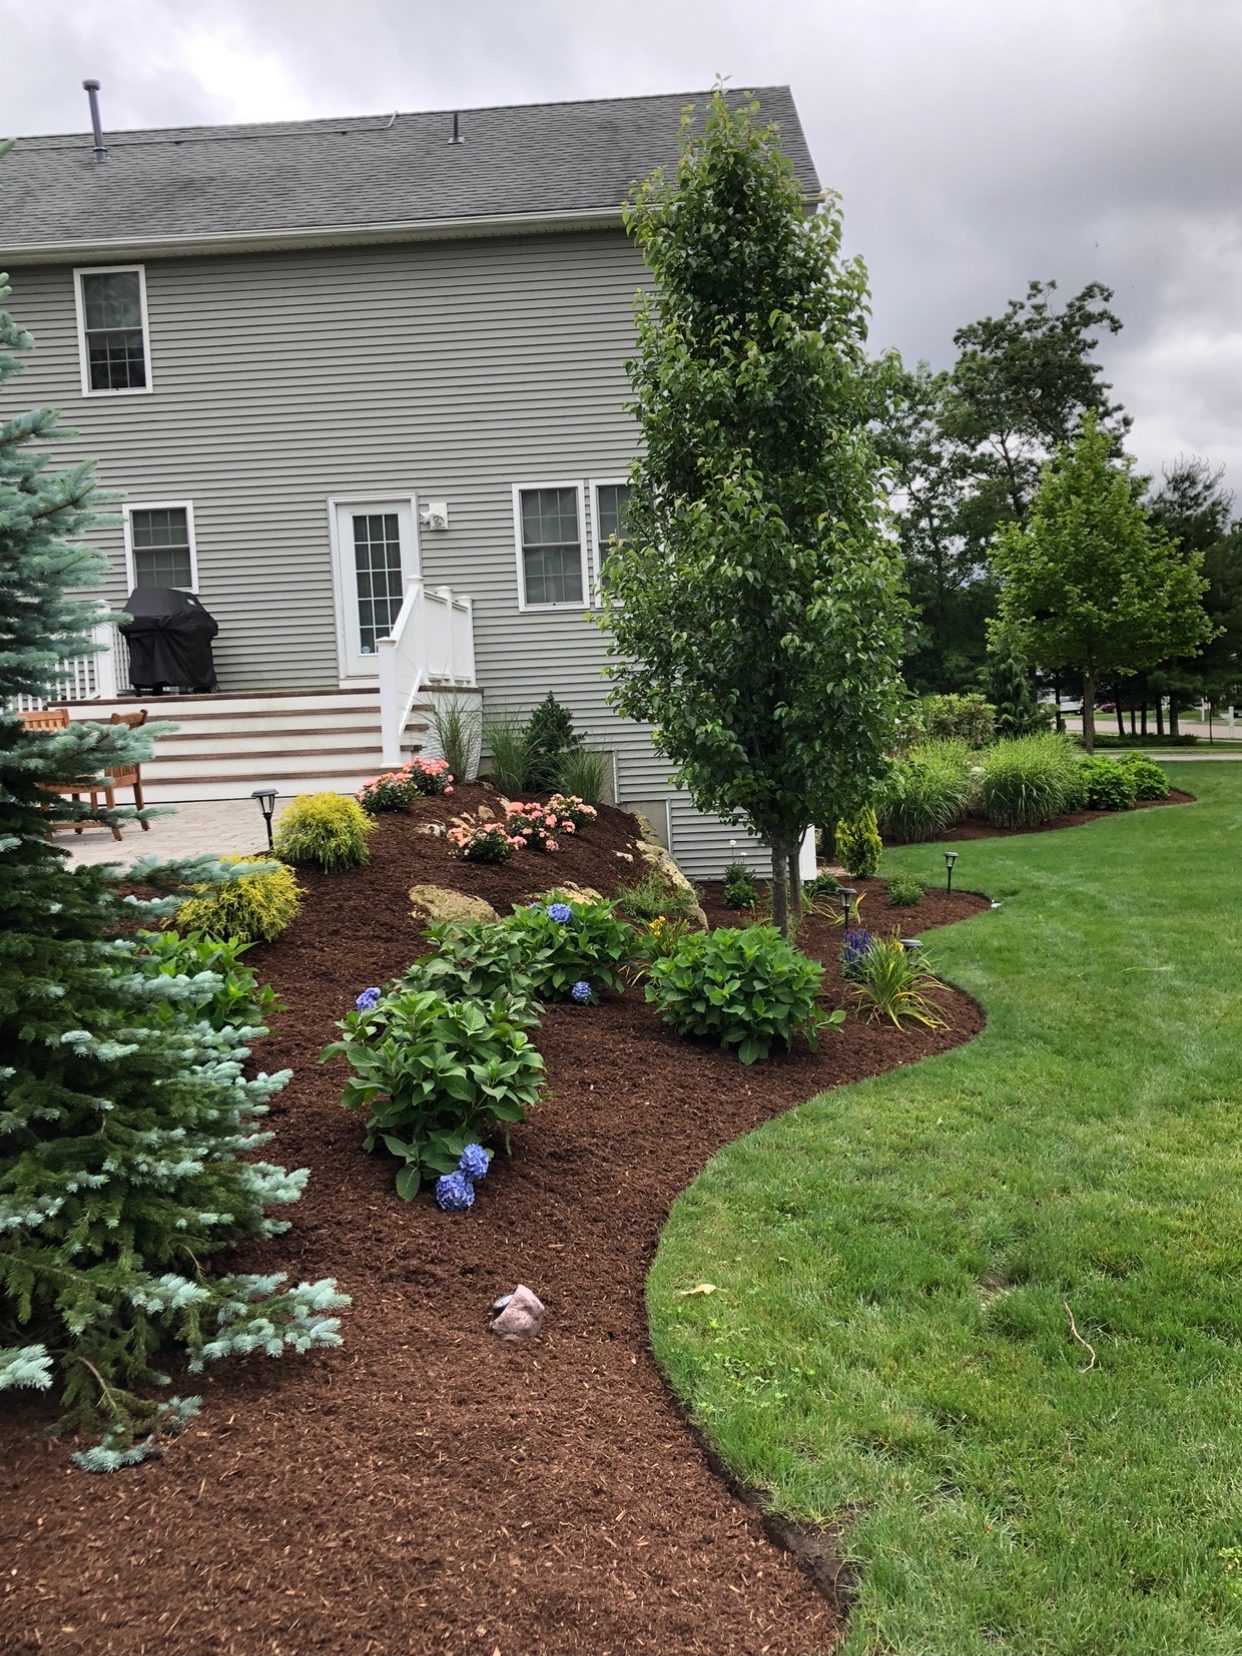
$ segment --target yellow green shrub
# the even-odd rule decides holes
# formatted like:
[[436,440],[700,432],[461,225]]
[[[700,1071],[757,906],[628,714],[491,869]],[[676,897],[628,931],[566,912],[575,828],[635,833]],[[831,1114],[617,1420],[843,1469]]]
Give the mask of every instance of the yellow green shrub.
[[298,914],[302,894],[291,867],[272,868],[269,858],[228,855],[220,860],[232,864],[267,863],[268,871],[244,875],[222,884],[206,884],[195,887],[195,894],[179,906],[173,923],[180,932],[199,932],[213,939],[235,939],[247,942],[269,941],[280,935]]
[[295,797],[280,819],[275,838],[274,854],[285,862],[298,866],[315,866],[330,872],[365,864],[369,857],[367,841],[376,824],[355,798],[323,792]]

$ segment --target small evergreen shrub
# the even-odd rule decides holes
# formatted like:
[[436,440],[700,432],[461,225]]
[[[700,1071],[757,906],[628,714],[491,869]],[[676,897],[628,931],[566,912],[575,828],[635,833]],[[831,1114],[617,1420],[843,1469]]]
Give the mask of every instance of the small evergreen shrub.
[[603,802],[607,789],[612,757],[604,750],[579,745],[561,755],[556,772],[556,785],[566,794],[578,796],[589,805],[598,806]]
[[874,808],[867,807],[852,819],[837,821],[835,833],[836,858],[853,878],[872,878],[877,872],[883,848]]
[[202,933],[214,939],[234,938],[243,942],[270,941],[282,934],[297,916],[301,902],[301,890],[292,869],[260,856],[226,856],[220,860],[233,866],[255,865],[256,871],[223,884],[195,885],[194,895],[186,899],[177,910],[174,923],[181,931]]
[[979,762],[963,742],[954,738],[924,742],[895,760],[883,782],[876,806],[879,827],[885,839],[894,843],[908,843],[933,838],[960,822],[971,808],[977,786],[975,771]]
[[908,1021],[933,1029],[947,1027],[931,995],[944,987],[923,962],[921,950],[906,951],[899,936],[873,938],[849,974],[870,1022],[886,1018],[899,1029]]
[[369,858],[367,840],[375,825],[356,799],[326,792],[295,797],[281,818],[275,835],[274,854],[283,861],[296,866],[315,866],[330,873],[366,864]]
[[971,747],[981,747],[992,739],[994,730],[995,708],[981,696],[976,694],[943,694],[924,697],[921,708],[922,724],[928,738],[961,740]]
[[997,827],[1035,827],[1062,813],[1080,808],[1084,797],[1080,773],[1081,756],[1070,739],[1052,732],[998,743],[984,753],[980,793],[981,808],[988,821]]
[[757,893],[754,877],[746,865],[739,862],[729,863],[724,872],[723,891],[723,900],[726,906],[733,909],[752,909],[755,905]]
[[692,933],[682,938],[674,954],[651,960],[645,998],[680,1035],[713,1040],[748,1065],[768,1057],[774,1049],[788,1049],[800,1035],[814,1048],[821,1028],[840,1028],[843,1013],[826,1014],[817,1002],[824,968],[791,946],[773,927],[752,927]]
[[623,884],[617,891],[612,902],[616,912],[636,923],[648,923],[657,918],[686,918],[698,907],[696,893],[689,887],[674,883],[656,869],[650,869],[639,881]]
[[478,1144],[520,1120],[538,1102],[544,1079],[544,1062],[529,1038],[525,1019],[503,998],[488,1004],[472,1000],[448,1000],[434,990],[397,988],[341,1020],[342,1039],[327,1046],[322,1058],[345,1057],[353,1068],[341,1098],[344,1108],[368,1110],[364,1142],[367,1151],[381,1144],[401,1161],[395,1186],[402,1199],[411,1200],[427,1177],[457,1172],[467,1144]]
[[549,900],[517,908],[499,924],[507,936],[517,939],[522,949],[526,973],[537,997],[542,1000],[566,1000],[577,983],[586,980],[594,990],[624,987],[627,969],[640,949],[634,927],[615,915],[612,905],[605,901],[583,901],[555,891]]
[[529,790],[538,793],[546,793],[563,786],[561,773],[567,757],[582,745],[580,737],[574,732],[572,714],[549,692],[532,713],[525,730],[529,754]]
[[925,889],[921,882],[912,876],[902,875],[895,875],[888,881],[888,895],[891,906],[916,906],[922,899]]
[[1137,780],[1129,766],[1118,760],[1097,755],[1091,755],[1081,758],[1079,776],[1086,808],[1095,810],[1118,811],[1133,808],[1137,795]]
[[1135,799],[1145,801],[1166,799],[1170,790],[1167,775],[1159,764],[1140,753],[1130,753],[1121,761],[1130,773],[1135,785]]

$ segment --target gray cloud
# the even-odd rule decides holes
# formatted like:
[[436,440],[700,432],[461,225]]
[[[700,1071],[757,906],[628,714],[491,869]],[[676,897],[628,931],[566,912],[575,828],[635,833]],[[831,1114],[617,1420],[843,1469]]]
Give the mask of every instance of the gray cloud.
[[721,71],[736,85],[791,82],[823,180],[844,194],[849,247],[864,254],[872,277],[875,343],[945,363],[955,326],[998,310],[1034,276],[1056,278],[1067,294],[1094,277],[1112,284],[1126,331],[1099,348],[1106,375],[1135,417],[1133,449],[1149,471],[1183,452],[1204,453],[1242,484],[1242,204],[1236,178],[1242,131],[1235,67],[1242,58],[1242,6],[1227,0],[961,0],[613,0],[466,0],[452,8],[390,0],[95,0],[8,0],[0,78],[0,127],[11,133],[83,130],[85,75],[103,80],[105,119],[115,127],[441,108],[702,87]]

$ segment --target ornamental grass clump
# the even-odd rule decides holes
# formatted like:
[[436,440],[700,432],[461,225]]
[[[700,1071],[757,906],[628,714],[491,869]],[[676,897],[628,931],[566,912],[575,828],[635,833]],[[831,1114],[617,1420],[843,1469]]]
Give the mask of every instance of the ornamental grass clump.
[[848,974],[868,1021],[886,1019],[899,1029],[910,1021],[929,1029],[948,1027],[932,995],[945,987],[929,969],[919,948],[907,950],[899,936],[873,937]]
[[925,741],[895,760],[879,791],[876,807],[879,827],[885,839],[894,843],[910,843],[935,837],[960,822],[970,811],[978,786],[977,772],[978,761],[962,740]]
[[1080,774],[1081,755],[1066,736],[1053,733],[1043,733],[998,743],[984,752],[979,804],[986,819],[996,827],[1015,828],[1038,826],[1065,812],[1082,808],[1083,790]]
[[1094,810],[1117,811],[1132,809],[1137,799],[1137,779],[1129,766],[1119,760],[1099,755],[1086,755],[1080,761],[1079,776],[1086,808]]
[[611,768],[611,755],[605,750],[583,746],[579,746],[562,754],[556,769],[556,783],[565,794],[579,797],[590,805],[597,806],[603,802]]
[[365,864],[369,859],[367,840],[376,825],[356,799],[327,792],[295,797],[281,818],[275,836],[274,853],[281,861],[297,866],[314,866],[329,872],[340,871]]
[[820,1029],[841,1027],[844,1012],[825,1013],[818,1000],[824,968],[788,943],[773,926],[688,933],[673,954],[650,961],[645,998],[680,1035],[714,1041],[748,1065],[767,1057],[775,1050],[788,1050],[799,1036],[815,1049]]
[[193,895],[184,901],[176,911],[174,923],[182,932],[197,932],[216,939],[232,938],[247,943],[273,940],[284,932],[299,913],[302,893],[292,869],[266,857],[224,856],[223,862],[240,867],[251,865],[255,870],[224,884],[196,884]]
[[450,1001],[433,989],[408,989],[398,985],[366,1009],[349,1012],[339,1025],[343,1037],[325,1048],[323,1060],[342,1055],[353,1068],[341,1096],[344,1108],[368,1110],[364,1142],[367,1151],[383,1146],[401,1162],[395,1180],[398,1195],[410,1201],[428,1176],[458,1173],[464,1151],[499,1132],[504,1134],[538,1103],[544,1081],[544,1062],[529,1037],[521,1008],[500,997],[489,1005],[475,1000]]
[[649,923],[657,918],[689,918],[699,906],[695,890],[687,884],[676,884],[661,871],[653,868],[636,881],[625,884],[618,888],[612,901],[616,912],[637,924]]

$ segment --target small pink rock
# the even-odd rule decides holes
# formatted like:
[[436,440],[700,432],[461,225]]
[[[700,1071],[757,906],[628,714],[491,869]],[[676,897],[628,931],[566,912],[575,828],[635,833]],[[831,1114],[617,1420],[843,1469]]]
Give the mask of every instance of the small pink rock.
[[538,1297],[524,1285],[519,1284],[498,1311],[494,1308],[489,1330],[507,1342],[518,1343],[533,1339],[539,1333],[545,1309]]

